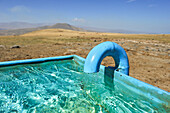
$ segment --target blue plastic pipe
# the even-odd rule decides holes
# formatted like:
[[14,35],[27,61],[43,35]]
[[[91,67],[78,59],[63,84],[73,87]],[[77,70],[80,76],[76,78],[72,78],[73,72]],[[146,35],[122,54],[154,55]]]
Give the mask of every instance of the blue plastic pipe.
[[129,63],[127,55],[124,49],[116,43],[107,41],[108,42],[104,42],[94,47],[89,53],[85,61],[84,68],[84,72],[89,73],[99,72],[100,65],[103,59],[107,56],[112,56],[115,61],[115,66],[116,70],[123,73],[127,75],[129,75]]

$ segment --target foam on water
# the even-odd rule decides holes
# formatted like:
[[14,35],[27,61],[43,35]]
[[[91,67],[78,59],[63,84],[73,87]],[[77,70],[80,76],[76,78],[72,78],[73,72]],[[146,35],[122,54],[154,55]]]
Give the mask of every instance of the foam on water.
[[[129,113],[140,112],[144,113],[145,112],[155,113],[160,112],[167,112],[165,111],[160,111],[152,105],[145,101],[135,97],[135,95],[126,95],[120,92],[119,91],[119,83],[115,81],[113,82],[108,82],[110,78],[104,77],[104,74],[101,72],[93,74],[87,74],[83,73],[83,67],[77,64],[72,60],[66,60],[64,61],[56,61],[37,64],[31,64],[15,66],[12,66],[0,68],[0,112],[23,112],[21,113],[30,112],[40,112],[40,113],[44,112],[55,113],[53,112],[66,113],[94,113],[98,112],[99,113],[118,112],[122,113],[125,112]],[[107,83],[106,83],[104,79],[108,79]]]

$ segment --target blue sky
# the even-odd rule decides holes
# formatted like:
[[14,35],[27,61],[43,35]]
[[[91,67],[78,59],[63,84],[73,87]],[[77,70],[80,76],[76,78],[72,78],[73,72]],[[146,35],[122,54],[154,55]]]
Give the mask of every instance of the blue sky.
[[95,27],[95,28],[116,29],[121,29],[125,30],[136,31],[156,33],[170,33],[170,0],[0,0],[0,23],[5,22],[12,22],[16,21],[18,22],[23,21],[21,22],[42,23],[68,23],[73,25]]

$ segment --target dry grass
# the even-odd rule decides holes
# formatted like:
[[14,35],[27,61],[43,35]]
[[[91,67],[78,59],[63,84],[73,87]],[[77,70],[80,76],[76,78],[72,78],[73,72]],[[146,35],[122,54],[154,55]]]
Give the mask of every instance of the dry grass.
[[36,31],[22,35],[16,36],[0,36],[0,44],[3,45],[26,45],[39,44],[52,43],[56,43],[61,42],[59,43],[70,42],[80,42],[89,41],[92,39],[101,39],[105,40],[118,39],[123,39],[142,40],[148,40],[159,41],[165,43],[170,43],[170,34],[129,34],[111,33],[106,33],[88,32],[83,32],[75,31],[60,29],[45,29],[47,30],[42,30]]

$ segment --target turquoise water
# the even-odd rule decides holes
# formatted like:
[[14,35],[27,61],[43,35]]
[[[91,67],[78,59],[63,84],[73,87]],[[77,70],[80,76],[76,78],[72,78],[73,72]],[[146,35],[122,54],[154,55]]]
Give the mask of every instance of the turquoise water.
[[55,113],[53,112],[62,113],[111,113],[115,112],[122,113],[144,113],[148,112],[151,113],[166,112],[165,110],[160,108],[158,109],[153,105],[133,94],[125,95],[119,91],[120,87],[118,82],[112,80],[101,72],[93,74],[87,74],[83,73],[83,67],[79,65],[73,60],[65,60],[63,61],[55,61],[37,64],[32,64],[13,66],[6,67],[0,68],[0,112],[4,112],[33,113]]

